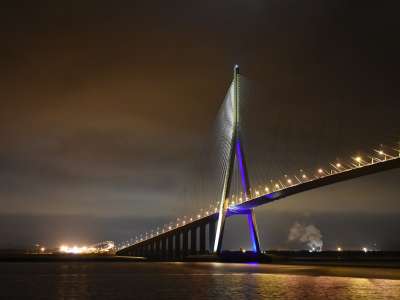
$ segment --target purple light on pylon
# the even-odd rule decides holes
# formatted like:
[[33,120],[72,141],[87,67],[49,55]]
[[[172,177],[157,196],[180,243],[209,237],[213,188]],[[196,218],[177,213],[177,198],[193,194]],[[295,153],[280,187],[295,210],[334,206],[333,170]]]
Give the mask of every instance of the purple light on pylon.
[[243,156],[240,141],[241,140],[237,139],[236,146],[236,151],[239,167],[240,172],[241,176],[242,186],[244,190],[244,193],[247,197],[247,193],[248,189],[245,177],[245,171],[244,167]]
[[257,253],[258,251],[258,249],[256,239],[256,229],[255,229],[251,213],[250,213],[246,216],[248,217],[248,221],[250,233],[250,235],[253,251]]

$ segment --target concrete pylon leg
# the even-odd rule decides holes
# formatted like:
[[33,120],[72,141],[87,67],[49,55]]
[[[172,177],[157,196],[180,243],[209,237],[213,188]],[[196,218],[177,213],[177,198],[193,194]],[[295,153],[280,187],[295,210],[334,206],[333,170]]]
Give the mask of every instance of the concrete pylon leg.
[[190,249],[190,253],[193,255],[197,254],[197,227],[192,227],[191,230],[191,238]]
[[249,209],[251,210],[247,213],[247,218],[249,227],[250,237],[252,245],[253,251],[257,253],[260,253],[261,251],[260,249],[259,236],[256,221],[255,214],[253,209]]
[[213,252],[214,243],[215,239],[215,229],[216,231],[215,225],[215,221],[213,220],[211,220],[209,224],[209,248],[210,252]]
[[205,254],[206,250],[206,224],[204,223],[200,225],[200,254]]
[[213,252],[219,255],[221,253],[222,247],[222,243],[224,230],[225,224],[226,214],[226,210],[223,211],[219,213],[219,217],[217,222],[217,226],[214,243]]
[[158,257],[160,257],[161,253],[160,252],[160,241],[161,240],[157,239],[155,241],[156,245],[155,243],[155,255]]
[[173,236],[171,233],[168,237],[168,258],[171,258],[169,259],[173,258],[173,247],[174,249],[173,242]]
[[163,237],[161,241],[161,247],[162,249],[161,248],[162,255],[161,253],[162,258],[166,258],[167,254],[167,238],[165,237]]
[[148,255],[150,258],[153,254],[154,250],[154,242],[152,241],[151,240],[149,246],[148,251]]
[[184,229],[182,236],[182,256],[184,257],[188,255],[188,229]]
[[180,232],[177,232],[175,235],[175,256],[176,258],[180,258],[181,254],[181,245]]

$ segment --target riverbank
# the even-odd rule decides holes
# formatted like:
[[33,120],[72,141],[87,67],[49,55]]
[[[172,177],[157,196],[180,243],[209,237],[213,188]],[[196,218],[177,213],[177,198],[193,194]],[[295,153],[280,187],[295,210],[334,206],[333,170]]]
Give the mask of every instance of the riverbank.
[[173,262],[200,263],[210,262],[211,263],[255,263],[273,265],[279,265],[328,266],[351,267],[386,268],[396,268],[400,269],[400,252],[371,252],[367,253],[361,252],[325,252],[311,253],[303,251],[276,251],[263,254],[257,254],[250,252],[245,253],[239,252],[223,252],[221,256],[209,255],[195,255],[189,256],[183,259],[164,259],[126,256],[120,256],[100,254],[64,254],[56,253],[48,254],[4,253],[0,253],[0,262],[92,262]]
[[128,257],[109,255],[87,254],[81,254],[77,255],[73,254],[2,254],[0,257],[0,262],[123,262],[146,261],[146,259],[142,257]]

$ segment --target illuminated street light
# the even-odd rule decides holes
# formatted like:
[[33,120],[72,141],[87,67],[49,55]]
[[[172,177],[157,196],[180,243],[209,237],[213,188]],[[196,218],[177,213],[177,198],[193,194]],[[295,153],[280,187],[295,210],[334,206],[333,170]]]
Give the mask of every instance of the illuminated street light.
[[341,246],[340,248],[339,246],[337,249],[338,252],[341,252],[342,250]]
[[359,168],[361,166],[362,158],[359,156],[358,155],[355,159],[356,163],[357,161],[359,165],[358,164]]
[[292,180],[290,179],[287,180],[288,184],[292,184]]
[[305,179],[307,179],[307,175],[306,174],[302,174],[302,178]]
[[260,194],[258,190],[255,191],[256,196],[259,196]]
[[343,167],[342,166],[341,163],[336,163],[336,167],[339,168]]
[[267,192],[269,192],[269,188],[267,187],[265,187],[265,192],[269,193]]
[[379,150],[378,153],[380,155],[384,156],[384,160],[387,160],[387,156],[385,152],[383,150]]
[[280,188],[279,184],[275,184],[275,188],[279,189]]

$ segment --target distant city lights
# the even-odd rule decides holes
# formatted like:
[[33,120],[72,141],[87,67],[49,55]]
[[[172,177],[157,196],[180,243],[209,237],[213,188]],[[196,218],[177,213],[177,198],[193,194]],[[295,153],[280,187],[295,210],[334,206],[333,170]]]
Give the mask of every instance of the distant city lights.
[[72,254],[78,254],[89,253],[93,253],[95,249],[89,248],[86,246],[79,247],[77,246],[70,247],[67,245],[63,245],[59,247],[59,252],[63,253]]
[[[58,248],[60,253],[71,254],[80,254],[101,253],[106,253],[112,251],[115,247],[114,242],[110,241],[105,241],[107,242],[102,242],[94,245],[88,246],[80,246],[80,247],[75,245],[71,247],[67,245],[62,245]],[[43,248],[45,252],[45,249]]]

